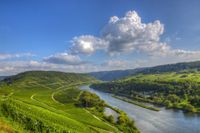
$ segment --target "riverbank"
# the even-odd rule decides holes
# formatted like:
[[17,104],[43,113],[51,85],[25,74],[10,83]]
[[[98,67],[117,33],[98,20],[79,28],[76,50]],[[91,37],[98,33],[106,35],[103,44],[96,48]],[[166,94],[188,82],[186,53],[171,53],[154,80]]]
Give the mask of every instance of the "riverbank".
[[[140,132],[135,125],[135,124],[134,120],[129,118],[127,114],[123,111],[113,107],[108,104],[103,100],[95,93],[91,92],[90,91],[86,89],[86,91],[83,87],[79,89],[83,91],[79,97],[79,100],[77,105],[86,109],[97,118],[100,120],[105,121],[110,125],[113,127],[117,127],[115,128],[119,130],[119,132],[130,133],[140,133]],[[113,113],[107,116],[104,112],[105,107],[106,108],[108,108],[116,112],[117,113],[117,117],[114,119]]]
[[154,111],[160,111],[160,109],[149,106],[147,106],[141,103],[128,99],[127,98],[114,95],[111,97],[113,97],[120,100],[133,104],[141,107],[147,109]]
[[200,120],[200,115],[196,114],[192,114],[184,113],[180,110],[166,109],[162,107],[163,108],[159,111],[152,111],[148,109],[142,108],[138,106],[118,99],[114,98],[111,94],[100,91],[93,89],[88,86],[84,86],[83,89],[90,91],[97,94],[102,99],[108,104],[115,108],[117,108],[123,111],[128,115],[130,119],[134,119],[136,127],[143,133],[171,133],[192,133],[190,132],[196,133],[200,133],[200,128],[199,124]]

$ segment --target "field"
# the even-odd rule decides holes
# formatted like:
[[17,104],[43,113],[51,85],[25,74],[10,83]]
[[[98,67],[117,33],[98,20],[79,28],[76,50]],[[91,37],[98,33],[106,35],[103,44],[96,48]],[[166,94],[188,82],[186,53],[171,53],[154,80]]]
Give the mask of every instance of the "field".
[[16,76],[1,83],[0,93],[1,103],[0,101],[1,107],[0,119],[5,120],[9,123],[11,123],[12,130],[15,130],[19,132],[60,132],[93,133],[100,132],[104,133],[109,132],[118,132],[118,130],[114,127],[108,123],[96,118],[90,113],[83,108],[78,107],[74,104],[82,91],[78,89],[78,86],[85,84],[94,80],[90,77],[71,74],[61,76],[55,72],[52,72],[55,74],[49,74],[48,72],[44,72],[41,76],[41,72],[27,73]]

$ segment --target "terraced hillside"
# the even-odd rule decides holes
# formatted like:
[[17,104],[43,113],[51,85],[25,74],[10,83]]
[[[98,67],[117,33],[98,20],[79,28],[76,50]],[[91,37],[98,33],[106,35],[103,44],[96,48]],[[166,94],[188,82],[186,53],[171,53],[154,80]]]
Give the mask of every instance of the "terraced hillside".
[[[159,105],[165,106],[168,108],[175,108],[183,110],[187,112],[200,112],[200,72],[196,70],[190,71],[192,70],[183,70],[185,71],[175,72],[171,72],[156,74],[140,74],[132,76],[127,77],[123,79],[111,82],[101,83],[96,84],[92,85],[93,88],[98,90],[107,92],[115,94],[115,95],[124,97],[128,98],[132,100],[137,102],[147,102]],[[119,98],[122,99],[121,97]],[[123,99],[126,100],[125,98]]]
[[15,76],[10,77],[4,80],[0,84],[0,119],[12,127],[12,131],[23,132],[21,133],[32,132],[49,132],[68,133],[66,132],[75,133],[93,133],[100,132],[104,133],[111,132],[118,132],[117,128],[106,122],[96,117],[85,109],[78,107],[74,104],[77,100],[82,91],[77,88],[78,86],[92,82],[94,79],[89,76],[83,74],[79,74],[56,72],[33,71],[19,74]]

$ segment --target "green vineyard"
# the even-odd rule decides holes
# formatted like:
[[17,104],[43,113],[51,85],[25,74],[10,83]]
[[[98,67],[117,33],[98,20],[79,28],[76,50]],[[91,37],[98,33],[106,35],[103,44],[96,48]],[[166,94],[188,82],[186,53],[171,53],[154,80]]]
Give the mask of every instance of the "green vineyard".
[[12,127],[12,131],[15,132],[15,131],[25,133],[23,132],[54,133],[52,132],[61,133],[79,133],[118,132],[118,131],[115,127],[104,121],[96,118],[90,113],[83,108],[77,107],[75,104],[79,95],[80,95],[82,91],[78,89],[79,86],[95,80],[87,75],[77,74],[69,74],[57,72],[43,72],[37,71],[35,72],[28,72],[24,73],[8,78],[1,82],[0,87],[1,104],[0,109],[0,119],[4,120],[4,123],[6,123]]

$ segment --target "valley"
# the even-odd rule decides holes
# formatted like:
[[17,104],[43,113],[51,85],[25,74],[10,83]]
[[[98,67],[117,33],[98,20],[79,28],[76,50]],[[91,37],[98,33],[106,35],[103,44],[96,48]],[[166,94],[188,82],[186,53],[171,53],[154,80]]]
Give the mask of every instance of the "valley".
[[150,0],[46,0],[0,0],[0,133],[200,133],[200,0]]
[[9,78],[1,82],[0,94],[1,96],[0,119],[6,121],[6,123],[9,123],[12,128],[13,132],[15,131],[24,133],[29,131],[36,132],[68,132],[93,133],[100,132],[104,133],[109,132],[121,132],[115,125],[111,124],[100,117],[100,118],[91,113],[87,108],[78,107],[75,105],[80,96],[82,91],[77,88],[81,85],[87,84],[96,81],[92,77],[82,74],[63,73],[59,72],[53,72],[33,71],[31,72],[25,72]]
[[[200,111],[200,89],[199,91],[200,85],[200,73],[197,68],[189,69],[181,69],[178,71],[171,72],[171,70],[167,71],[160,71],[155,73],[155,68],[147,68],[138,73],[131,74],[122,78],[121,79],[121,74],[118,80],[108,81],[102,81],[87,74],[66,73],[51,71],[31,71],[20,73],[16,75],[7,77],[0,82],[0,121],[3,126],[0,127],[3,133],[8,131],[11,133],[18,132],[22,133],[35,132],[65,133],[69,132],[84,133],[121,133],[119,132],[128,133],[157,133],[161,132],[166,133],[169,131],[176,133],[180,131],[184,133],[188,133],[192,131],[196,133],[200,131],[197,124],[200,119],[199,115]],[[174,123],[175,127],[169,123]],[[181,128],[183,126],[186,128]]]

